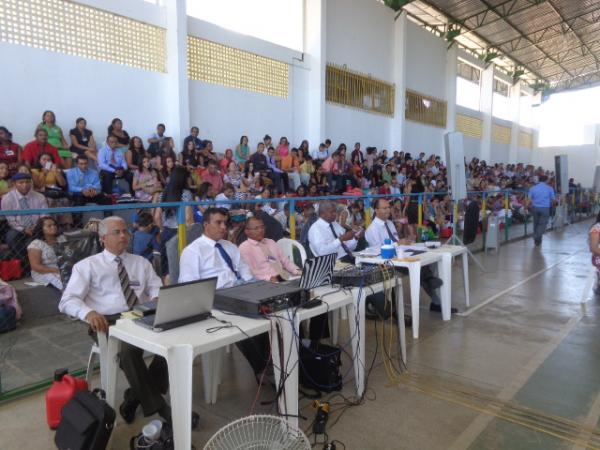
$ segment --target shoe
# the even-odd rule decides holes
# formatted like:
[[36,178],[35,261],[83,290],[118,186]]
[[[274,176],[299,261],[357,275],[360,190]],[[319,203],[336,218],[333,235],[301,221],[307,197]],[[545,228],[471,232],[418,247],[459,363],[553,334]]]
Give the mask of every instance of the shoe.
[[542,241],[540,240],[534,240],[534,243],[536,247],[539,247],[541,245]]
[[436,289],[440,288],[443,284],[443,282],[440,278],[436,277],[430,277],[425,280],[424,280],[428,285],[430,289]]
[[[439,312],[441,312],[441,304],[435,303],[431,303],[430,306],[430,311]],[[452,306],[450,310],[451,314],[455,314],[458,312],[457,308],[452,308]]]
[[119,413],[126,423],[131,424],[135,419],[136,412],[140,402],[133,398],[130,389],[126,389],[124,396],[124,400],[121,404],[119,408]]

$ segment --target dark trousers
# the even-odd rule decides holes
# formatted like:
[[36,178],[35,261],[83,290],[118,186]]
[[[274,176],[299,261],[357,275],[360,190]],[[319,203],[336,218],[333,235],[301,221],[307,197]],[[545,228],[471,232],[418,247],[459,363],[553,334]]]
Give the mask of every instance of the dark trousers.
[[[92,203],[102,205],[107,205],[112,203],[109,197],[108,197],[102,192],[93,197],[87,197],[80,193],[70,193],[71,200],[74,206],[84,206],[89,203]],[[79,227],[83,225],[82,223],[83,213],[73,213],[73,218],[75,227]],[[105,211],[103,216],[107,217],[111,212]]]
[[550,216],[550,208],[537,207],[533,207],[532,210],[534,232],[533,233],[534,240],[537,242],[541,242],[544,234],[546,230]]
[[23,269],[27,274],[30,270],[29,265],[29,261],[27,253],[27,247],[32,240],[32,237],[12,228],[9,228],[6,233],[4,237],[4,241],[9,247],[11,251],[17,259],[21,260]]
[[[126,343],[122,341],[119,356],[119,365],[125,376],[130,386],[130,390],[126,392],[127,400],[135,400],[139,402],[146,417],[155,414],[167,406],[163,396],[167,393],[169,385],[168,374],[168,368],[165,358],[158,356],[154,356],[150,365],[146,366],[143,356],[143,350],[139,348]],[[111,325],[118,319],[119,315],[105,317]],[[92,339],[97,343],[97,335],[90,328],[88,332]]]
[[[102,190],[106,195],[111,195],[113,191],[113,183],[116,176],[114,172],[104,171],[106,170],[100,170],[100,178]],[[122,178],[128,182],[130,192],[133,196],[133,193],[131,189],[132,185],[133,177],[132,173],[126,170]]]
[[272,171],[269,176],[269,177],[273,182],[276,188],[278,193],[283,193],[289,191],[289,181],[288,174],[284,172],[274,172]]
[[255,375],[261,374],[265,369],[269,361],[270,342],[268,333],[263,333],[236,343],[237,347],[249,363],[254,371]]

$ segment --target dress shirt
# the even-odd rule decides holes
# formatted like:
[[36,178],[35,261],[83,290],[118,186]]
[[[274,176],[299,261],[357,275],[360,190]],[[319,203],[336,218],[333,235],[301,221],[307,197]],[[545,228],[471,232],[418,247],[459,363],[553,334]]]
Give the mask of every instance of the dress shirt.
[[388,219],[385,222],[377,217],[375,217],[372,222],[367,229],[365,235],[367,241],[369,246],[374,247],[378,247],[383,245],[385,239],[390,239],[389,235],[385,225],[386,222],[394,238],[392,241],[397,242],[399,238],[397,232],[396,228],[392,221]]
[[[336,253],[338,258],[342,258],[347,255],[339,238],[334,237],[330,227],[330,224],[321,218],[320,218],[309,228],[308,237],[311,249],[316,256],[321,256]],[[336,221],[332,223],[337,236],[340,236],[346,233],[346,230]],[[345,245],[352,251],[356,248],[357,244],[356,238],[351,240],[345,241]]]
[[250,156],[249,161],[253,163],[255,172],[256,171],[263,171],[268,169],[267,158],[264,153],[259,153],[257,152]]
[[209,170],[205,170],[200,177],[203,182],[209,182],[212,186],[213,190],[218,193],[222,190],[223,186],[223,178],[221,172],[218,171],[212,175]]
[[[83,320],[91,310],[103,315],[117,314],[129,310],[120,282],[118,274],[118,263],[114,260],[117,256],[105,249],[104,251],[84,259],[74,265],[70,279],[64,291],[59,304],[59,311]],[[141,256],[130,254],[125,252],[120,255],[130,281],[130,286],[137,296],[140,304],[158,297],[161,280],[156,274],[150,262]]]
[[239,250],[244,262],[249,266],[254,278],[267,281],[276,276],[281,274],[275,267],[278,262],[283,269],[293,276],[299,273],[299,269],[283,252],[276,242],[265,237],[262,241],[257,241],[249,238],[240,245]]
[[324,160],[328,158],[329,157],[329,153],[327,149],[326,149],[322,151],[318,149],[314,151],[313,151],[311,157],[312,155],[313,160]]
[[[112,150],[108,145],[104,145],[99,151],[98,156],[98,167],[102,170],[109,172],[115,172],[115,168],[113,166],[119,167],[127,170],[128,167],[123,154],[118,148]],[[112,162],[113,156],[114,152],[114,163]]]
[[531,198],[532,203],[532,207],[539,208],[550,208],[555,196],[555,192],[553,188],[548,185],[544,182],[540,182],[528,190]]
[[[238,283],[238,279],[224,260],[215,246],[216,242],[205,235],[203,235],[184,248],[180,260],[180,265],[179,282],[186,282],[218,276],[217,284],[217,288],[224,288],[233,286]],[[218,241],[230,257],[234,267],[242,280],[249,281],[253,278],[250,269],[241,258],[240,251],[235,245],[228,241],[222,239]]]
[[76,193],[81,193],[85,189],[94,189],[99,192],[101,191],[101,185],[98,173],[94,170],[88,169],[83,173],[77,166],[68,170],[66,174],[68,183],[69,192]]
[[272,157],[268,157],[267,160],[267,167],[275,173],[282,173],[282,170],[277,167],[276,160],[274,156]]
[[26,144],[21,155],[21,160],[28,163],[32,166],[36,164],[38,156],[42,153],[48,153],[52,155],[55,163],[59,166],[62,166],[62,160],[59,155],[57,148],[48,143],[44,145],[35,140]]
[[[20,203],[21,198],[26,197],[27,199],[29,209],[48,209],[48,204],[45,196],[33,190],[33,188],[24,196],[14,189],[2,196],[0,209],[5,210],[22,210]],[[10,227],[18,231],[22,232],[25,228],[24,216],[21,215],[17,216],[6,216],[6,218]],[[41,216],[39,215],[30,215],[31,221],[34,225]]]

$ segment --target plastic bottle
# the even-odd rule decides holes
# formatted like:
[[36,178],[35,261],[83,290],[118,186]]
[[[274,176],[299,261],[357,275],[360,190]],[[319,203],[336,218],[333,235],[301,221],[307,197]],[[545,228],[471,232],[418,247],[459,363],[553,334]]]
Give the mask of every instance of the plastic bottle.
[[381,258],[384,259],[390,259],[396,256],[396,253],[395,248],[392,244],[391,240],[390,239],[386,239],[385,238],[384,243],[381,247]]
[[60,423],[61,419],[61,412],[63,407],[68,401],[72,399],[76,392],[80,390],[88,390],[87,382],[83,379],[76,378],[68,374],[68,369],[57,369],[54,374],[54,379],[51,386],[45,394],[47,423],[51,429],[56,429]]

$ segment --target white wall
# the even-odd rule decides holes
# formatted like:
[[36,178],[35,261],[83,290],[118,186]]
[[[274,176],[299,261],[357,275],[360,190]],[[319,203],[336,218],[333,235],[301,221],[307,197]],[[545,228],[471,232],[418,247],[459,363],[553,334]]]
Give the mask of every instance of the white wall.
[[532,152],[533,158],[532,164],[536,166],[541,166],[545,169],[554,170],[554,156],[559,155],[568,155],[568,176],[573,178],[584,187],[593,187],[593,182],[596,162],[600,154],[600,149],[594,144],[586,144],[588,145],[559,147],[546,147],[538,149]]
[[242,134],[249,137],[251,151],[255,150],[257,144],[265,134],[271,135],[275,144],[282,135],[287,137],[292,146],[298,146],[307,133],[307,108],[305,92],[308,68],[299,61],[302,56],[299,52],[248,36],[245,36],[194,18],[188,18],[188,30],[191,35],[281,61],[289,64],[289,75],[288,98],[277,97],[193,80],[189,80],[190,110],[190,124],[199,127],[201,137],[212,139],[216,152],[222,153],[228,148],[234,149]]
[[[406,88],[427,95],[443,100],[446,99],[446,54],[447,44],[441,39],[407,20],[406,78]],[[417,154],[422,151],[428,154],[433,153],[440,155],[444,155],[443,138],[445,129],[413,122],[406,120],[404,124],[404,150]]]
[[[327,0],[326,5],[326,54],[327,62],[339,65],[346,65],[348,69],[369,74],[376,78],[389,82],[393,79],[393,57],[392,53],[394,25],[394,11],[380,3],[370,0]],[[391,118],[384,116],[327,103],[325,109],[325,136],[331,139],[335,148],[342,141],[349,147],[358,141],[365,147],[370,145],[389,149]],[[396,116],[404,111],[396,111]]]
[[[157,123],[165,121],[166,113],[165,74],[158,73],[19,45],[0,43],[0,52],[3,64],[11,70],[4,70],[2,75],[3,95],[0,104],[1,123],[13,132],[15,142],[22,145],[32,140],[35,127],[40,123],[43,110],[53,110],[57,117],[57,123],[62,129],[69,144],[68,131],[75,126],[75,119],[80,116],[87,119],[89,128],[94,132],[98,145],[105,140],[108,125],[113,118],[118,117],[123,120],[125,130],[132,136],[139,135],[145,139],[154,129]],[[170,124],[166,123],[168,134]]]

